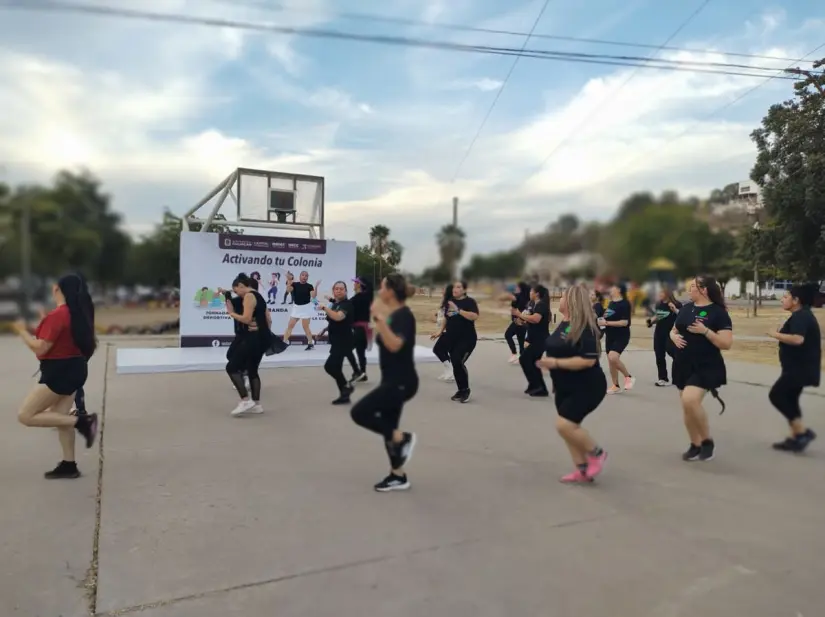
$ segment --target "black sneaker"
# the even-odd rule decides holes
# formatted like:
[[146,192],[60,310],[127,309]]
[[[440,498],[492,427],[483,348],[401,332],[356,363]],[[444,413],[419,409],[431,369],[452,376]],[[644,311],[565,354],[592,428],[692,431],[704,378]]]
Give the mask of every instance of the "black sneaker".
[[704,462],[708,462],[714,459],[715,453],[715,444],[712,440],[708,439],[708,440],[703,441],[700,447],[700,452],[698,458],[699,461]]
[[462,390],[458,390],[451,398],[450,400],[455,402],[460,401],[463,395],[463,391]]
[[95,413],[91,414],[78,415],[75,427],[79,434],[85,438],[87,448],[91,448],[95,442],[98,430],[98,417]]
[[331,405],[343,405],[351,403],[350,397],[353,391],[353,387],[348,387],[340,392],[339,397],[332,401]]
[[374,485],[374,489],[378,492],[405,491],[409,489],[411,485],[406,475],[402,476],[398,476],[392,473],[380,482]]
[[366,382],[368,381],[368,377],[366,373],[360,373],[356,376],[354,375],[352,380],[355,384],[357,382],[360,383]]
[[61,461],[54,469],[45,473],[44,476],[47,479],[75,479],[80,477],[81,475],[75,462]]
[[772,446],[773,449],[778,451],[795,452],[799,451],[799,441],[795,438],[789,437],[779,442],[773,443]]
[[691,444],[688,450],[682,454],[682,459],[685,461],[694,461],[698,460],[701,452],[701,447],[693,444]]
[[309,351],[315,348],[313,343],[310,343],[306,346],[305,351]]
[[458,398],[453,397],[452,400],[456,400],[461,403],[467,403],[470,399],[470,393],[471,393],[470,389],[466,389],[457,393]]
[[529,396],[534,397],[548,397],[550,392],[545,388],[540,388],[534,389],[528,392]]

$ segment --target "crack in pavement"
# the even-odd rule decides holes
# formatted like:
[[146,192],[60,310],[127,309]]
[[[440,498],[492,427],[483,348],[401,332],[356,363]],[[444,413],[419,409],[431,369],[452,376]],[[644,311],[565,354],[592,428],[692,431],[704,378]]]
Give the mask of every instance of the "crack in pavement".
[[85,588],[89,616],[94,617],[97,612],[99,573],[99,555],[104,464],[104,437],[106,418],[106,411],[108,392],[108,381],[111,343],[107,343],[105,354],[102,399],[99,416],[98,445],[98,470],[96,494],[95,517],[92,546],[92,554],[83,584]]
[[[310,569],[261,580],[190,594],[183,596],[141,604],[105,612],[98,613],[91,617],[119,617],[223,594],[243,590],[273,585],[301,578],[341,571],[354,568],[416,556],[441,550],[466,546],[483,542],[491,536],[464,539],[402,552],[358,560],[346,563]],[[547,529],[557,529],[598,522],[611,518],[613,514],[574,520],[563,521],[549,525]]]

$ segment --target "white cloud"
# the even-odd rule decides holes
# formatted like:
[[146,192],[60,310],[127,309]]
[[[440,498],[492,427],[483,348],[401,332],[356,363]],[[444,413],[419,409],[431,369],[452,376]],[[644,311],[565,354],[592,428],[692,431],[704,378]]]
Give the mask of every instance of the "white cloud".
[[[492,77],[467,78],[467,72],[430,59],[442,89],[405,90],[395,97],[372,98],[365,93],[354,95],[335,85],[310,86],[291,62],[292,76],[250,60],[247,52],[262,40],[243,33],[106,21],[37,23],[44,36],[36,46],[30,41],[35,22],[15,16],[0,27],[10,50],[0,53],[0,160],[6,164],[8,181],[45,180],[59,168],[85,165],[100,175],[135,234],[147,232],[166,204],[180,214],[238,165],[325,175],[329,236],[364,241],[367,228],[377,222],[387,223],[406,248],[405,266],[415,270],[435,259],[434,235],[450,218],[450,198],[461,196],[460,224],[468,231],[468,253],[509,248],[523,236],[525,226],[535,231],[565,211],[604,218],[630,190],[673,188],[700,193],[747,176],[754,147],[747,136],[769,104],[790,94],[787,82],[774,82],[747,99],[754,107],[734,107],[731,114],[703,119],[707,114],[752,87],[758,80],[699,74],[643,71],[618,92],[629,71],[609,71],[579,84],[548,83],[543,94],[536,85],[528,94],[509,87],[505,99],[518,96],[519,112],[508,114],[505,100],[495,112],[506,116],[505,126],[490,122],[455,185],[448,182],[491,97],[443,91],[444,87],[492,92],[502,85]],[[215,88],[214,77],[223,67],[255,92],[251,112],[278,102],[288,111],[250,124],[227,118],[232,90]],[[756,52],[797,58],[814,46],[798,36],[798,50],[775,45],[783,23]],[[531,174],[554,147],[569,138],[540,174]],[[163,10],[188,10],[199,3],[167,0]],[[677,59],[726,60],[719,56],[675,55]],[[525,24],[498,24],[492,27],[517,29]],[[294,40],[286,40],[288,53],[295,53]],[[496,75],[486,69],[469,75]]]

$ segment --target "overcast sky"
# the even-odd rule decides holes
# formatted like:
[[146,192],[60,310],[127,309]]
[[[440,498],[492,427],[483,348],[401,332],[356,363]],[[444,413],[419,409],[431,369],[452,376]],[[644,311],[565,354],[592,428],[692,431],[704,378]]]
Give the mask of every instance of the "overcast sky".
[[[670,189],[702,196],[714,188],[747,178],[755,151],[749,137],[769,105],[792,95],[791,83],[775,79],[720,113],[713,112],[765,80],[760,79],[521,59],[455,183],[452,177],[513,62],[512,58],[244,32],[236,30],[0,10],[0,179],[10,182],[47,181],[58,169],[86,166],[99,176],[135,235],[149,230],[166,205],[181,214],[237,166],[326,176],[327,236],[366,242],[368,227],[383,222],[406,248],[403,267],[416,271],[437,261],[433,236],[451,217],[451,196],[461,197],[460,223],[468,235],[468,254],[511,248],[528,228],[537,231],[562,213],[572,211],[584,218],[607,219],[629,191]],[[333,29],[515,47],[525,38],[439,29],[439,22],[527,32],[545,1],[461,0],[288,0],[277,4],[293,10],[274,11],[255,8],[264,0],[224,2],[213,0],[97,0],[98,4]],[[806,0],[785,3],[715,0],[670,43],[675,46],[799,58],[823,42],[825,3]],[[536,33],[662,44],[702,2],[664,2],[651,0],[551,0]],[[656,51],[534,39],[527,47],[644,56]],[[783,68],[788,62],[727,57],[706,53],[663,52],[658,57],[723,61]],[[340,18],[345,10],[413,18],[431,25],[401,26]]]

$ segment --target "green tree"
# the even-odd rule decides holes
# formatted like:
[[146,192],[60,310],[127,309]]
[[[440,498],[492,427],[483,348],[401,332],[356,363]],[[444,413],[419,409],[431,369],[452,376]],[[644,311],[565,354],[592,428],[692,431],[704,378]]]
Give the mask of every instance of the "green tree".
[[[750,134],[757,147],[758,155],[750,177],[761,187],[765,210],[768,217],[767,227],[773,230],[772,239],[775,243],[772,261],[792,278],[803,280],[818,280],[825,277],[825,94],[825,78],[820,74],[809,73],[794,84],[794,98],[770,107],[759,128]],[[815,70],[825,66],[824,58],[813,65]],[[760,233],[757,237],[764,244],[768,235]]]
[[390,228],[384,225],[375,225],[370,229],[368,251],[376,258],[378,265],[378,280],[382,280],[385,275],[394,271],[400,263],[403,255],[403,247],[396,241],[390,238],[391,233]]
[[450,279],[457,278],[457,267],[463,256],[466,246],[466,236],[464,231],[457,225],[449,224],[442,227],[436,235],[436,240],[440,257],[440,264],[446,272],[450,273]]
[[525,257],[519,249],[498,252],[486,255],[472,255],[469,264],[462,270],[462,279],[469,280],[492,279],[496,280],[507,279],[520,276],[524,273]]

